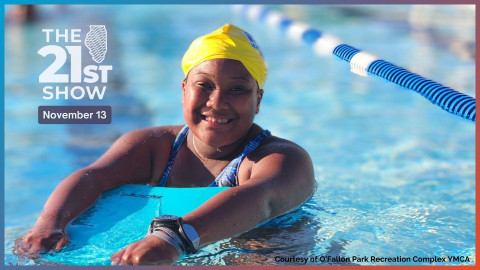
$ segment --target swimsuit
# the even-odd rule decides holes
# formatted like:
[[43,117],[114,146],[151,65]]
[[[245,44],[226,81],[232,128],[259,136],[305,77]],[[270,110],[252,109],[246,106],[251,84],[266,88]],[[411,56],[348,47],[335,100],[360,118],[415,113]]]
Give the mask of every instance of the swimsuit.
[[[247,144],[241,154],[232,160],[209,186],[210,187],[229,187],[238,186],[238,172],[240,165],[245,157],[255,150],[265,137],[271,135],[270,131],[264,130],[259,134]],[[175,158],[180,148],[188,134],[189,130],[188,126],[184,126],[175,139],[167,166],[158,186],[165,187],[172,166]]]

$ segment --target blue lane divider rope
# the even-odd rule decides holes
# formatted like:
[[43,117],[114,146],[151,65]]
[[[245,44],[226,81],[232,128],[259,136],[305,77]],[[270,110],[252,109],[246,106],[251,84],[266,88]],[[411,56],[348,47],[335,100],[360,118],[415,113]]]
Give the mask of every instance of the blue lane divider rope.
[[350,63],[352,72],[362,75],[374,74],[400,86],[414,91],[420,94],[434,104],[449,112],[475,122],[476,114],[476,100],[474,98],[414,73],[383,60],[379,59],[375,56],[343,43],[337,38],[326,33],[319,31],[304,23],[295,21],[274,10],[269,9],[259,5],[235,5],[234,9],[251,20],[262,22],[286,32],[287,36],[295,40],[300,41],[312,46],[313,50],[320,55],[334,55]]
[[470,120],[475,121],[475,99],[469,96],[430,80],[387,62],[383,60],[377,60],[369,65],[368,72],[384,78],[401,86],[415,91],[443,109],[449,112]]

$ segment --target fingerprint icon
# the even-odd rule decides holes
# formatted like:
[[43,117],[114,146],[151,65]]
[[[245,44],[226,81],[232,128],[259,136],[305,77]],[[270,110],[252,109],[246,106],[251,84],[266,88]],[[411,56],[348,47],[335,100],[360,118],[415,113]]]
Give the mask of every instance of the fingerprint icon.
[[104,25],[90,25],[90,31],[86,34],[85,44],[88,49],[90,54],[92,58],[96,63],[100,63],[104,60],[107,49],[107,31]]

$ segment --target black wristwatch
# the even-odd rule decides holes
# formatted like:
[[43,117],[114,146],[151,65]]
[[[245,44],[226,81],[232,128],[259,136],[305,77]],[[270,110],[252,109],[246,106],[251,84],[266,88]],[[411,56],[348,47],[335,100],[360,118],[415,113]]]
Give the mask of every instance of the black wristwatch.
[[190,225],[184,222],[182,218],[177,216],[171,215],[164,215],[153,218],[149,227],[149,233],[153,233],[156,229],[163,228],[167,228],[175,232],[181,240],[183,245],[185,248],[185,252],[189,254],[196,253],[198,252],[200,239],[198,234],[194,228]]

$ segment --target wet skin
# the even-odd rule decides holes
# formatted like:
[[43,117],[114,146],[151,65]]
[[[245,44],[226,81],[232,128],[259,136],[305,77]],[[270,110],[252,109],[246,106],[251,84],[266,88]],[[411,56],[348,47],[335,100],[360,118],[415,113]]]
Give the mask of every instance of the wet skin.
[[[182,101],[186,123],[191,129],[174,162],[166,186],[178,187],[207,186],[232,159],[242,151],[247,142],[264,130],[253,122],[254,116],[258,113],[263,93],[253,78],[239,61],[224,59],[214,59],[205,62],[192,69],[182,84],[183,94]],[[307,152],[293,142],[269,135],[241,164],[238,172],[239,186],[228,189],[214,196],[198,208],[183,217],[186,223],[191,224],[199,233],[201,246],[240,234],[253,228],[267,220],[287,212],[299,206],[313,194],[315,182],[311,160]],[[157,184],[166,167],[173,142],[182,126],[163,126],[132,131],[119,138],[106,153],[91,165],[73,173],[56,188],[48,200],[34,228],[16,242],[15,251],[20,254],[33,254],[42,251],[59,249],[68,243],[65,225],[87,208],[106,190],[122,184]],[[112,264],[126,265],[149,264],[172,264],[179,256],[174,248],[157,236],[151,235],[124,248],[111,256]]]

